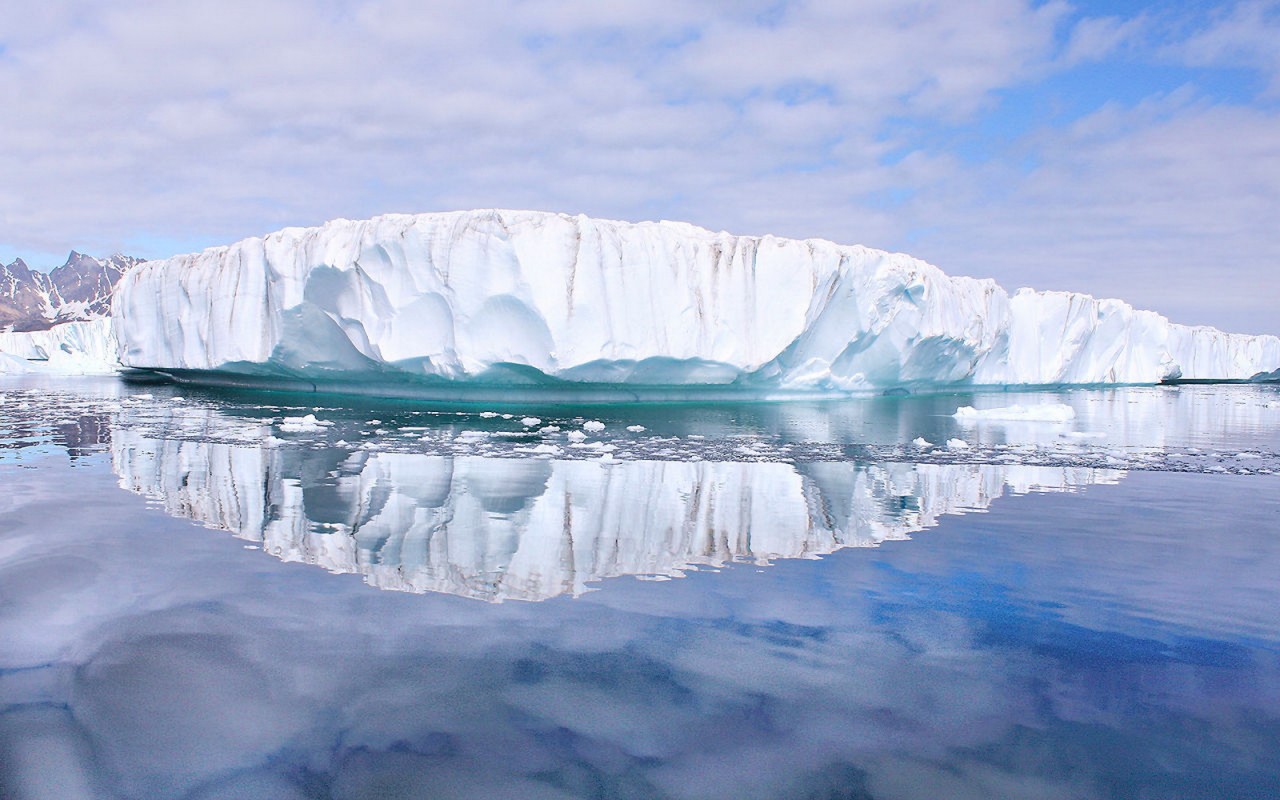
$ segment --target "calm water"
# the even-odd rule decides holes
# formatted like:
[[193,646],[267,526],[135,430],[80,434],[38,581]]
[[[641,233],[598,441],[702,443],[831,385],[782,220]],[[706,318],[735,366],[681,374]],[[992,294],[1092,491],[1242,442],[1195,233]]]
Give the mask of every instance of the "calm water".
[[[893,398],[841,403],[634,409],[441,409],[281,395],[237,396],[86,380],[45,383],[0,382],[0,796],[22,798],[1260,798],[1280,796],[1280,398],[1277,387],[1195,387]],[[956,407],[1017,404],[1071,404],[1072,422],[959,424]]]

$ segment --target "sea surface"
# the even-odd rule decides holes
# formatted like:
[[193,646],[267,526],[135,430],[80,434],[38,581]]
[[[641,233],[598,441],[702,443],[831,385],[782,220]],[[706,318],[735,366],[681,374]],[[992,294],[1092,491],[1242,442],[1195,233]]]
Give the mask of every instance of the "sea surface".
[[[882,798],[1280,798],[1280,387],[1261,385],[1141,387],[1025,393],[967,393],[772,404],[548,408],[452,407],[310,395],[220,393],[101,379],[0,379],[0,798]],[[954,417],[960,407],[997,408],[1069,405],[1064,422]]]

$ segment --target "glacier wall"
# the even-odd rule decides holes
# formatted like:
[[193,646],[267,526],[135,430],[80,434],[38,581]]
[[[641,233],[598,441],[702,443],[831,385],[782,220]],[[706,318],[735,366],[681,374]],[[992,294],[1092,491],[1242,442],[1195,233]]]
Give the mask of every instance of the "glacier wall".
[[118,347],[109,318],[100,318],[92,320],[61,323],[46,330],[19,332],[0,332],[0,374],[27,374],[31,373],[88,375],[114,373],[118,367],[117,355]]
[[1119,301],[1061,292],[1005,291],[991,281],[952,276],[909,256],[815,240],[736,236],[672,222],[634,224],[527,211],[470,211],[334,221],[317,228],[295,228],[194,254],[147,263],[126,274],[113,297],[113,316],[121,363],[128,367],[248,376],[436,385],[493,384],[735,387],[759,390],[853,392],[912,386],[1152,383],[1167,379],[1245,380],[1280,371],[1280,339],[1182,326]]

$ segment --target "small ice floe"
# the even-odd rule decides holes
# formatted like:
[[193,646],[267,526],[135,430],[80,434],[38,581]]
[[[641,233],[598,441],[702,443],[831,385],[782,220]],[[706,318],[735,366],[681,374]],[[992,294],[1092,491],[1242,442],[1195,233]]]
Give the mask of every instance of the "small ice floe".
[[627,432],[638,433],[643,432],[647,429],[642,425],[631,425],[626,427]]
[[586,439],[587,435],[581,431],[577,430],[568,432],[567,437],[571,442],[580,442]]
[[953,417],[963,423],[974,423],[987,421],[1042,422],[1066,422],[1075,418],[1074,408],[1065,404],[1044,404],[1028,406],[1017,405],[979,410],[970,406],[959,407]]
[[519,447],[515,448],[516,452],[528,453],[536,455],[555,456],[562,455],[564,451],[556,445],[548,443],[543,443],[532,447]]
[[256,550],[260,549],[258,545],[250,544],[246,544],[241,547],[246,550]]
[[1262,456],[1256,453],[1246,452],[1240,452],[1235,454],[1235,458],[1240,459],[1258,459]]
[[345,447],[350,446],[348,442],[342,439],[340,439],[334,443],[335,447]]
[[588,420],[582,426],[582,430],[588,433],[598,433],[606,429],[606,424],[596,420]]
[[541,426],[542,420],[537,417],[528,416],[522,418],[520,421],[523,426],[530,427]]
[[505,420],[509,420],[514,418],[514,415],[509,413],[505,413],[500,415],[501,418]]
[[932,443],[922,437],[916,437],[912,442],[912,444],[919,448],[923,449],[927,449],[933,447]]
[[454,440],[455,443],[473,443],[483,441],[489,438],[490,434],[484,431],[480,431],[464,430],[457,435]]
[[365,423],[371,426],[376,426],[381,425],[381,420],[376,419],[372,419]]
[[969,443],[964,440],[956,438],[947,439],[946,447],[951,450],[964,450],[970,447]]
[[127,399],[142,401],[146,401],[153,400],[154,396],[149,393],[139,393],[132,395]]
[[611,463],[616,463],[617,459],[613,456],[611,452],[605,452],[599,457],[598,462],[607,464]]
[[554,425],[548,425],[540,428],[538,432],[542,434],[548,434],[557,433],[561,431],[560,426]]
[[615,445],[597,441],[586,443],[574,443],[570,447],[592,450],[602,452],[611,452],[617,449]]
[[170,398],[170,402],[179,402],[177,403],[185,402],[185,398],[181,396],[174,396]]
[[308,414],[301,417],[284,417],[279,426],[282,431],[290,433],[298,433],[319,432],[332,425],[332,421],[323,421],[316,418],[314,414]]
[[498,412],[487,411],[483,412],[480,412],[479,417],[488,419],[491,418],[495,418],[499,416]]

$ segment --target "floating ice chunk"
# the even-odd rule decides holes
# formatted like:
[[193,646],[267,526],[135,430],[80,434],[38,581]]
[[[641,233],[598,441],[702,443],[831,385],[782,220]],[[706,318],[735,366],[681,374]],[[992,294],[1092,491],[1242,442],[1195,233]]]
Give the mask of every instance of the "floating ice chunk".
[[500,415],[496,412],[486,411],[480,413],[479,416],[487,419],[492,418],[496,418]]
[[285,432],[296,433],[319,432],[332,425],[332,421],[323,421],[316,418],[314,414],[308,414],[301,417],[284,417],[278,428]]
[[542,421],[541,419],[537,417],[528,416],[521,419],[521,424],[526,427],[533,427],[541,425]]
[[567,433],[567,438],[572,442],[580,442],[586,439],[587,435],[581,431],[575,430]]
[[[1169,379],[1260,379],[1280,369],[1280,339],[1184,326],[1122,302],[1063,292],[1005,291],[990,281],[951,276],[910,256],[822,241],[729,235],[674,222],[628,223],[540,212],[483,210],[334,221],[310,230],[297,228],[139,266],[125,274],[114,294],[112,318],[88,343],[105,358],[142,369],[216,371],[252,366],[263,377],[362,378],[407,392],[418,380],[501,381],[513,374],[554,378],[555,391],[573,392],[575,384],[612,384],[634,393],[642,386],[733,386],[737,381],[783,391],[871,391],[923,385],[1020,385],[1160,382]],[[21,356],[8,346],[0,333],[0,352]]]
[[564,451],[556,445],[548,443],[543,443],[532,447],[519,447],[515,448],[516,452],[535,454],[535,455],[554,456],[562,455]]
[[606,424],[596,420],[589,420],[582,425],[582,430],[591,433],[598,433],[606,429]]
[[912,442],[912,444],[921,449],[925,449],[933,447],[932,443],[922,437],[916,437]]
[[960,407],[953,416],[961,422],[969,424],[986,421],[1047,422],[1066,422],[1075,418],[1075,409],[1065,404],[1043,404],[1029,406],[1017,405],[979,410],[970,406]]
[[557,433],[561,431],[560,426],[554,425],[547,425],[539,429],[539,433],[544,434],[548,434]]
[[969,443],[964,440],[956,438],[947,439],[946,446],[947,448],[953,450],[962,450],[969,449],[970,447]]
[[633,433],[638,433],[642,432],[646,430],[645,426],[641,425],[631,425],[626,427],[626,430]]

